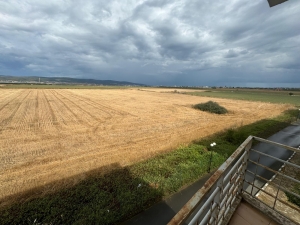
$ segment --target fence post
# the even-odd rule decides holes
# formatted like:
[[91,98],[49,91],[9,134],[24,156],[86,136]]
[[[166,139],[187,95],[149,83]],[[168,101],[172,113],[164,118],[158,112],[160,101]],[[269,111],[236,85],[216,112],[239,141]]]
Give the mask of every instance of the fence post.
[[243,187],[243,185],[245,181],[246,171],[247,167],[250,154],[250,150],[252,146],[253,141],[253,137],[251,137],[251,139],[244,148],[246,153],[246,154],[243,160],[243,164],[241,174],[241,179],[242,177],[241,183],[238,194],[242,193]]

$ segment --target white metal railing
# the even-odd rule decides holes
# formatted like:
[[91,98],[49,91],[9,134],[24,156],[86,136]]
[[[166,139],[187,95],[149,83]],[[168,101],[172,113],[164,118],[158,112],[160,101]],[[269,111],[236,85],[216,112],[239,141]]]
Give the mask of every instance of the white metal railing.
[[[300,169],[299,165],[288,162],[286,158],[296,152],[300,153],[300,150],[295,148],[256,137],[249,136],[242,144],[218,169],[204,185],[184,206],[173,218],[168,225],[188,223],[186,224],[222,224],[226,223],[229,212],[236,201],[241,199],[242,195],[247,194],[255,198],[258,191],[264,191],[262,187],[274,177],[279,174],[293,182],[300,184],[300,181],[294,178],[277,171],[278,167],[287,164],[296,168]],[[263,149],[271,149],[263,147],[256,151],[253,147],[253,141],[261,143],[259,145],[263,144],[272,146],[271,154]],[[289,193],[300,198],[299,195],[279,185],[275,185],[278,189]],[[274,204],[271,210],[275,210],[276,201],[286,204],[285,202],[279,199],[278,195],[271,195],[274,199]],[[283,159],[278,157],[275,153],[274,148],[276,148],[276,152],[285,151]]]

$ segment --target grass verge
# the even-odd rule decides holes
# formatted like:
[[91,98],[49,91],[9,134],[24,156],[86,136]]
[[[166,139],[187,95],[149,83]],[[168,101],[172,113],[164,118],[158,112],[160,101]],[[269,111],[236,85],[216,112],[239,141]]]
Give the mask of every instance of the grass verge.
[[[299,208],[300,206],[300,198],[298,198],[298,197],[287,192],[285,192],[286,196],[287,196],[288,200],[289,201],[294,204],[298,206]],[[298,184],[294,186],[292,190],[295,193],[299,195],[300,195],[300,185]]]
[[[183,146],[171,152],[163,154],[148,160],[123,168],[116,165],[112,165],[115,169],[103,175],[99,172],[95,171],[86,178],[73,186],[54,193],[46,194],[41,197],[24,200],[20,194],[19,198],[19,202],[0,209],[0,224],[117,224],[129,218],[145,209],[169,195],[176,192],[185,186],[195,181],[205,174],[206,174],[210,163],[210,157],[212,153],[212,163],[211,168],[216,168],[250,135],[260,136],[265,138],[289,125],[289,124],[297,115],[297,110],[290,110],[277,117],[272,119],[262,120],[249,125],[237,128],[233,128],[198,141],[188,146]],[[41,189],[31,190],[31,192],[42,192],[42,186]],[[209,147],[212,142],[218,143],[213,148]],[[23,193],[24,196],[28,196],[28,193]]]
[[294,95],[289,95],[289,93],[285,91],[272,92],[270,91],[258,91],[238,90],[230,91],[226,90],[226,91],[218,89],[217,90],[197,92],[198,91],[192,92],[186,92],[185,94],[197,96],[207,97],[218,98],[232,99],[241,100],[254,101],[269,102],[273,103],[292,104],[297,106],[300,107],[300,93],[296,91]]

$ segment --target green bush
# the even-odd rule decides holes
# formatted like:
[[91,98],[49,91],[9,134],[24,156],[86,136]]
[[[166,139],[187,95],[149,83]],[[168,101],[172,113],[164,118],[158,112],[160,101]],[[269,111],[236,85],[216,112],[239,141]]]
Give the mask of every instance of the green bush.
[[217,103],[212,101],[209,101],[205,103],[202,103],[194,105],[194,108],[197,109],[201,110],[202,111],[206,111],[211,113],[220,114],[225,114],[229,111],[227,109],[221,106]]
[[239,145],[245,141],[250,134],[248,134],[245,130],[241,129],[236,129],[231,128],[224,132],[226,133],[225,134],[224,139],[230,143]]
[[[300,198],[298,198],[298,197],[291,194],[287,192],[285,192],[286,196],[287,196],[288,200],[289,201],[294,204],[295,204],[300,207]],[[299,195],[300,195],[300,186],[299,184],[297,185],[293,188],[293,192]]]

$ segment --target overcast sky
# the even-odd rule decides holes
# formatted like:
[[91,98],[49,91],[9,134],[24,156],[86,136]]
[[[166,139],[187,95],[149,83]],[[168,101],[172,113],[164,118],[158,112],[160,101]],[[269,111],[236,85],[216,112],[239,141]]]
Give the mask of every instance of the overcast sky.
[[59,76],[81,78],[106,79],[157,85],[196,85],[259,86],[263,87],[282,86],[300,87],[300,0],[291,0],[270,9],[267,0],[122,0],[53,0],[49,1],[33,0],[0,0],[0,74],[23,76]]

